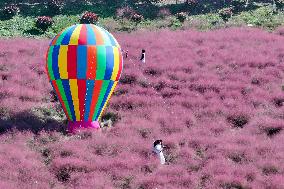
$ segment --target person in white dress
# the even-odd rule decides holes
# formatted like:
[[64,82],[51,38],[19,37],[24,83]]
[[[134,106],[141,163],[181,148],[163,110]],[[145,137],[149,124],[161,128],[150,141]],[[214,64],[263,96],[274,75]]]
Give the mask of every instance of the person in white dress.
[[165,158],[163,153],[163,149],[164,147],[162,141],[163,140],[156,140],[153,144],[153,152],[158,155],[158,156],[160,160],[160,162],[163,166],[165,163]]
[[143,63],[145,63],[145,50],[143,48],[142,51],[140,61]]

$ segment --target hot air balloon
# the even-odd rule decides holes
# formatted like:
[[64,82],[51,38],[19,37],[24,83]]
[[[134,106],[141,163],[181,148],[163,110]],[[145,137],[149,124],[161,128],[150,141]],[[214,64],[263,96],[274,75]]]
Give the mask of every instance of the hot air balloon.
[[120,46],[115,38],[109,32],[102,28],[92,24],[78,24],[69,27],[60,32],[50,43],[46,56],[46,68],[49,80],[60,102],[68,120],[68,132],[74,132],[80,128],[99,128],[99,120],[119,80],[123,66],[123,61]]

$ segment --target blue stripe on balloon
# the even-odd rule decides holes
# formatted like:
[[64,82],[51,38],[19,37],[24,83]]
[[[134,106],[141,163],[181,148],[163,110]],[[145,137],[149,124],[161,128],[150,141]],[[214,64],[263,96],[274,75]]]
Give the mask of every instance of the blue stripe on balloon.
[[67,79],[62,79],[62,83],[66,97],[70,108],[72,119],[74,122],[76,119],[73,103],[72,96],[71,94],[69,80]]
[[113,47],[109,46],[104,47],[106,48],[106,68],[104,78],[104,80],[109,80],[111,79],[112,71],[113,73],[114,63],[114,58]]
[[84,119],[86,122],[89,118],[90,109],[92,98],[95,82],[94,80],[87,80],[86,91],[85,106],[85,112]]
[[52,56],[52,69],[54,76],[55,80],[60,79],[60,76],[58,62],[58,58],[60,46],[59,45],[55,45],[53,49]]
[[61,43],[61,45],[69,45],[70,39],[73,33],[73,32],[77,26],[78,25],[73,25],[73,26],[69,28],[64,37]]
[[90,24],[85,25],[87,26],[87,44],[90,45],[96,45],[96,36]]
[[103,28],[101,28],[107,35],[110,41],[112,46],[117,46],[117,45],[113,37],[108,31]]
[[108,87],[106,91],[102,102],[99,109],[97,114],[94,120],[97,120],[101,112],[103,107],[104,107],[104,103],[105,104],[107,99],[109,95],[111,90],[114,83],[114,81],[110,80],[109,83]]
[[87,46],[83,45],[79,45],[77,48],[77,78],[80,79],[86,79],[87,65]]

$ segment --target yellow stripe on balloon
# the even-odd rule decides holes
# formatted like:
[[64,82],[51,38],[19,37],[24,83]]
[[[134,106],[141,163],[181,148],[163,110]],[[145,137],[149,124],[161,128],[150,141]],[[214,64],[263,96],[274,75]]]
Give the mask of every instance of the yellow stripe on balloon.
[[80,114],[79,105],[78,90],[77,79],[70,79],[70,86],[71,92],[74,108],[75,113],[76,121],[80,121]]
[[66,45],[61,45],[60,47],[59,54],[59,58],[58,56],[59,61],[58,62],[60,77],[62,79],[68,79],[67,64],[67,56],[68,46]]
[[103,36],[104,44],[104,45],[108,46],[112,46],[112,45],[111,41],[109,37],[104,30],[101,30],[103,29],[95,25],[94,26],[99,32],[100,30],[100,34]]
[[113,47],[114,61],[114,65],[112,74],[111,79],[111,80],[115,81],[118,73],[119,67],[119,49],[117,47]]
[[70,39],[69,44],[70,45],[78,45],[79,37],[82,26],[83,25],[78,25],[73,32]]
[[103,113],[106,106],[107,105],[110,98],[118,82],[119,81],[115,81],[113,84],[112,88],[109,94],[105,103],[99,116],[98,119],[99,121],[101,119],[102,113]]

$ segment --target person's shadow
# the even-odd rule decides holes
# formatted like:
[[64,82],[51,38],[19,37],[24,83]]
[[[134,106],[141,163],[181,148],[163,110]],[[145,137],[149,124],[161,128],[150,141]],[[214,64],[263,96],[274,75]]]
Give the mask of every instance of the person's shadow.
[[54,131],[61,132],[65,134],[66,134],[67,123],[67,119],[66,121],[58,121],[54,119],[47,117],[47,119],[42,119],[38,117],[31,112],[30,111],[26,111],[14,115],[8,118],[0,117],[0,135],[1,135],[13,130],[24,131],[29,131],[35,134],[37,134],[42,131]]

